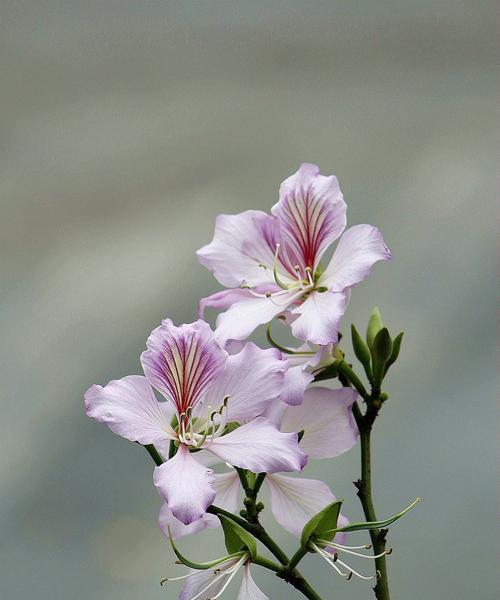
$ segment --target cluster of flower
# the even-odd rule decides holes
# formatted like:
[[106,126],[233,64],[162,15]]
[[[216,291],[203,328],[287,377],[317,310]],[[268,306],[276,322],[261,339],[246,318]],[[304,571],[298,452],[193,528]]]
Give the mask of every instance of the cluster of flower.
[[[304,164],[280,186],[279,199],[269,214],[254,210],[217,217],[213,241],[198,251],[198,259],[226,289],[200,301],[200,320],[177,327],[167,318],[151,333],[140,359],[144,375],[131,375],[102,386],[94,385],[84,394],[87,415],[107,425],[115,434],[153,449],[159,458],[153,481],[163,501],[159,519],[162,529],[174,539],[220,525],[224,515],[236,511],[241,482],[246,494],[255,500],[256,484],[268,486],[273,514],[282,527],[300,538],[311,518],[336,501],[325,482],[281,474],[302,471],[308,459],[332,458],[350,449],[358,440],[358,429],[351,410],[358,394],[353,388],[310,387],[316,377],[339,357],[338,332],[352,286],[364,279],[375,262],[391,258],[380,232],[371,225],[358,225],[346,230],[346,207],[336,177],[321,175],[316,165]],[[218,598],[242,566],[245,574],[238,599],[266,599],[250,576],[249,566],[255,557],[251,543],[229,516],[222,525],[240,542],[225,559],[201,565],[189,573],[179,598],[183,600]],[[346,521],[337,508],[334,537],[309,543],[308,550],[313,549],[342,575],[360,575],[338,557],[344,553],[357,555],[359,547],[345,546]],[[294,349],[280,347],[267,333],[274,348],[262,349],[245,339],[260,325],[268,323],[278,317],[301,343]],[[202,317],[207,306],[220,312],[214,332]],[[321,258],[336,239],[340,238],[327,267],[321,267]],[[261,506],[249,502],[255,523]]]

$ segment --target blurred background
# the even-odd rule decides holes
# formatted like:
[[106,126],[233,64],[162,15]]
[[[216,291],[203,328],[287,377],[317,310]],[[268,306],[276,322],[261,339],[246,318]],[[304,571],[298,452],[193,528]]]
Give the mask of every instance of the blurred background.
[[[88,386],[140,371],[139,358],[149,332],[166,314],[179,323],[194,320],[198,298],[221,288],[197,262],[194,251],[211,239],[216,214],[269,207],[277,200],[278,185],[304,161],[317,162],[324,173],[338,175],[348,204],[348,224],[371,223],[381,228],[394,256],[393,262],[375,266],[371,278],[356,288],[345,319],[344,332],[353,321],[363,330],[373,305],[379,305],[392,332],[407,331],[401,357],[386,384],[390,397],[374,433],[375,496],[380,516],[389,516],[420,494],[425,501],[390,531],[390,574],[394,599],[496,599],[495,562],[493,359],[494,219],[493,205],[495,53],[493,3],[450,0],[330,2],[257,2],[3,1],[0,8],[1,117],[0,122],[0,340],[2,449],[0,453],[0,597],[7,599],[61,600],[175,598],[177,587],[159,588],[160,578],[180,572],[156,523],[159,499],[152,485],[152,464],[146,452],[84,416],[82,394]],[[325,477],[353,520],[362,517],[352,482],[358,475],[358,448],[336,460],[309,465],[307,475]],[[367,582],[343,581],[319,559],[306,558],[302,567],[326,599],[351,600],[373,597]],[[215,556],[222,549],[219,532],[181,541],[185,553],[200,560]],[[300,597],[294,591],[256,567],[255,576],[272,600]],[[279,539],[290,552],[296,541],[278,532]]]

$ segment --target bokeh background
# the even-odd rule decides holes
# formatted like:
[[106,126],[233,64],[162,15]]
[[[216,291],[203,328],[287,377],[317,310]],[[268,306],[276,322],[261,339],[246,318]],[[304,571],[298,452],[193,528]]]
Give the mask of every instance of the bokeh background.
[[[349,206],[349,224],[368,222],[380,226],[395,257],[391,264],[377,265],[370,279],[355,289],[343,330],[353,321],[363,330],[372,305],[379,305],[392,332],[407,331],[402,354],[386,385],[391,396],[375,431],[375,495],[380,514],[389,516],[419,494],[425,501],[391,531],[391,580],[395,599],[495,599],[494,461],[493,358],[494,127],[493,123],[495,36],[494,3],[451,0],[328,2],[259,2],[3,1],[0,6],[1,129],[0,174],[1,485],[0,596],[6,599],[60,600],[174,598],[177,587],[159,588],[159,579],[176,571],[168,545],[155,523],[160,501],[151,483],[152,465],[146,452],[84,417],[82,394],[90,384],[139,372],[139,356],[149,332],[166,314],[178,322],[194,320],[198,298],[220,288],[196,260],[194,250],[211,239],[215,214],[270,207],[276,200],[279,183],[304,161],[318,162],[323,173],[337,173]],[[332,462],[311,464],[306,473],[326,477],[351,518],[361,517],[352,481],[359,474],[356,449]],[[368,584],[340,580],[322,561],[307,558],[302,566],[326,599],[351,600],[372,597]],[[187,554],[200,559],[216,555],[221,546],[219,533],[212,533],[181,543]],[[273,600],[300,596],[257,568],[254,575]],[[285,533],[277,535],[290,552],[295,541]]]

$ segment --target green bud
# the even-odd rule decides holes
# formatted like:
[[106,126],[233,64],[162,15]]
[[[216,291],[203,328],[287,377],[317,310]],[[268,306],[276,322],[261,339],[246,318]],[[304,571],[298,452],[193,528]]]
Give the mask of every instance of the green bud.
[[262,502],[258,502],[256,506],[257,513],[258,512],[262,512],[260,511],[264,510],[265,506]]
[[253,505],[253,500],[251,498],[245,497],[243,502],[244,504],[247,508]]
[[384,326],[379,308],[375,307],[372,312],[368,324],[366,334],[366,338],[369,348],[371,349],[375,338],[377,334]]
[[368,346],[358,331],[354,324],[351,324],[351,330],[352,342],[355,355],[361,363],[365,368],[365,370],[370,367],[371,361],[371,357],[370,350]]
[[372,350],[373,364],[374,385],[377,387],[381,384],[383,378],[386,361],[388,361],[392,353],[392,341],[387,328],[382,328],[377,334],[373,342]]
[[387,361],[385,367],[385,374],[389,368],[397,359],[399,355],[402,341],[405,332],[401,332],[392,342],[392,351],[391,355]]

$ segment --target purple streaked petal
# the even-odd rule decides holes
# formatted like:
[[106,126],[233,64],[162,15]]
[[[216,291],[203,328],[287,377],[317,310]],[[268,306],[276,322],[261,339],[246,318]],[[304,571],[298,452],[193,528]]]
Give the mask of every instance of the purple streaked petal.
[[333,291],[341,291],[348,287],[360,282],[368,276],[372,267],[377,261],[391,259],[391,254],[384,241],[381,233],[377,228],[370,225],[361,224],[348,229],[341,237],[330,262],[325,271],[321,276],[319,285],[324,285]]
[[335,497],[327,485],[321,481],[299,477],[293,477],[274,474],[266,476],[265,482],[270,492],[271,502],[271,509],[275,518],[282,527],[294,535],[299,537],[305,524],[317,513],[330,503],[335,501]]
[[105,424],[115,433],[129,440],[143,444],[153,444],[164,445],[177,436],[170,425],[170,420],[163,404],[158,402],[151,386],[144,376],[132,375],[119,380],[113,380],[104,387],[97,385],[91,386],[85,393],[86,414],[97,421]]
[[285,310],[288,301],[293,299],[293,291],[280,297],[280,305],[276,305],[272,299],[265,297],[253,297],[235,303],[225,312],[220,314],[217,319],[215,335],[222,344],[231,339],[238,340],[245,339],[260,325],[268,322]]
[[302,269],[309,267],[315,270],[324,252],[333,241],[339,237],[346,225],[346,207],[336,176],[327,177],[320,175],[318,166],[305,163],[300,166],[298,171],[287,179],[281,184],[278,203],[272,208],[272,214],[276,216],[280,223],[280,232],[290,249],[297,258]]
[[272,422],[262,417],[257,417],[256,419],[221,437],[217,438],[206,447],[209,450],[230,464],[242,468],[248,469],[255,473],[263,472],[272,473],[283,471],[301,471],[308,459],[299,447],[296,434],[285,434],[280,432]]
[[199,320],[191,324],[185,324],[178,327],[174,326],[170,319],[165,319],[160,326],[153,330],[147,341],[147,350],[141,354],[141,362],[145,373],[151,384],[157,389],[168,399],[173,402],[179,415],[186,412],[189,407],[194,407],[204,394],[224,367],[227,354],[216,341],[213,333],[208,324],[203,321]]
[[345,306],[346,302],[345,295],[341,293],[334,293],[329,291],[323,292],[313,291],[302,304],[293,309],[291,312],[300,316],[292,323],[291,328],[293,335],[299,339],[321,345],[326,345],[330,343],[336,343],[338,339],[338,332],[341,319],[345,311]]
[[226,310],[235,303],[253,297],[252,293],[249,289],[237,288],[230,289],[224,290],[215,293],[207,297],[202,298],[199,303],[199,308],[198,315],[200,319],[204,319],[206,309],[209,308],[213,309],[219,312]]
[[197,251],[197,256],[201,264],[211,271],[219,283],[225,287],[236,288],[244,284],[252,286],[273,282],[273,265],[277,236],[277,224],[273,217],[261,211],[249,210],[235,215],[220,214],[216,220],[214,235],[212,242]]
[[160,495],[164,500],[174,516],[186,526],[202,518],[208,506],[214,501],[216,494],[213,484],[214,479],[212,470],[201,465],[191,454],[187,446],[180,444],[177,452],[173,458],[154,469],[154,484]]
[[284,373],[287,369],[287,362],[282,359],[280,352],[274,349],[268,349],[264,350],[252,343],[247,343],[239,353],[228,356],[224,369],[205,397],[203,404],[217,408],[221,405],[224,398],[229,396],[225,417],[229,421],[248,421],[263,413],[271,401],[279,395],[283,387]]
[[354,446],[357,441],[359,433],[352,414],[352,406],[357,397],[356,391],[350,388],[343,388],[334,390],[323,387],[313,387],[306,391],[302,405],[294,407],[287,407],[281,420],[281,430],[287,432],[304,431],[300,446],[307,455],[312,458],[329,458],[337,456],[347,451]]
[[253,579],[250,572],[250,564],[246,562],[244,569],[243,580],[236,600],[270,600],[260,589],[256,584]]

